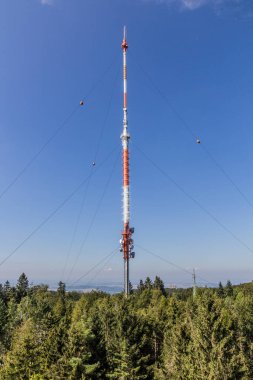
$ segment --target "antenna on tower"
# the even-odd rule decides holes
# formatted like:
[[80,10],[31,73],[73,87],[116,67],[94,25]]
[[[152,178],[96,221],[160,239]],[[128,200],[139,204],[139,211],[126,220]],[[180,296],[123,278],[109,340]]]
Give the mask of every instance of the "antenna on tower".
[[193,280],[193,298],[195,298],[196,294],[197,287],[196,286],[196,275],[195,268],[193,268],[192,278]]
[[120,241],[121,245],[120,251],[123,252],[124,266],[124,291],[126,298],[129,294],[129,259],[135,257],[132,235],[134,232],[134,228],[130,228],[130,194],[129,159],[129,152],[128,148],[130,136],[128,132],[127,104],[127,65],[126,58],[128,46],[126,39],[126,27],[124,27],[123,34],[123,39],[121,47],[123,52],[123,119],[123,131],[121,135],[123,154],[123,200],[122,198],[123,206],[123,226],[122,237]]

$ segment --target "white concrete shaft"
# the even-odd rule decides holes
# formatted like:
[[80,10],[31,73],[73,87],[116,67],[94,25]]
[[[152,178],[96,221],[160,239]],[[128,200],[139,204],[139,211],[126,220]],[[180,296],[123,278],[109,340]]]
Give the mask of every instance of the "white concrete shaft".
[[123,219],[124,225],[128,223],[129,225],[130,217],[130,199],[129,186],[124,186],[123,189]]

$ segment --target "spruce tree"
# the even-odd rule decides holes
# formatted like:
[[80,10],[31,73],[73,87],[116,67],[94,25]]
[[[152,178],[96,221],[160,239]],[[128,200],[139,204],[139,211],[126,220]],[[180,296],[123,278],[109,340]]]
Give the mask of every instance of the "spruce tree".
[[229,297],[233,296],[233,289],[232,284],[230,280],[228,280],[225,288],[225,293],[227,297]]
[[144,284],[142,279],[141,279],[138,286],[137,287],[138,292],[142,292],[145,288]]
[[156,276],[153,284],[153,288],[161,291],[163,295],[164,294],[165,295],[166,294],[164,284],[160,277]]
[[26,296],[28,291],[29,286],[29,282],[27,276],[26,277],[25,273],[22,273],[18,279],[16,286],[16,293],[17,301],[20,302],[22,298]]
[[217,293],[220,298],[226,297],[225,296],[225,292],[223,286],[221,282],[219,282]]
[[152,282],[150,278],[151,277],[147,277],[144,284],[145,289],[151,290],[153,286]]

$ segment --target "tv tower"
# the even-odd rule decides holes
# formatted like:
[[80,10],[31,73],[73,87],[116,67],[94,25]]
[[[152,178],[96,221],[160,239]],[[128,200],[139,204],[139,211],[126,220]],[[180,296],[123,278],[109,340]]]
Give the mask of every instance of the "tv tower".
[[127,104],[127,65],[126,60],[128,45],[126,39],[126,27],[124,27],[123,40],[121,45],[123,53],[123,131],[121,135],[123,154],[122,159],[123,157],[123,224],[122,239],[120,240],[121,246],[120,252],[123,252],[124,266],[124,291],[126,298],[129,294],[129,259],[134,258],[135,254],[133,251],[133,242],[132,235],[134,232],[134,228],[130,228],[130,198],[129,187],[130,183],[129,170],[129,153],[128,148],[130,136],[128,132]]

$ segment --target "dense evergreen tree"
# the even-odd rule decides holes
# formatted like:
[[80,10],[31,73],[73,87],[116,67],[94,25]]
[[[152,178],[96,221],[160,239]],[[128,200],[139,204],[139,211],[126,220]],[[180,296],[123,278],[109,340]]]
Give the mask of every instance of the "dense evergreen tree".
[[217,292],[218,296],[222,298],[225,297],[225,292],[223,286],[221,282],[219,282],[218,288]]
[[64,284],[61,280],[58,284],[57,293],[58,293],[60,297],[64,298],[66,293],[66,287],[65,282]]
[[137,285],[137,290],[140,292],[144,290],[145,289],[144,284],[142,279],[141,279],[138,286]]
[[2,295],[3,299],[6,304],[8,303],[13,296],[14,298],[15,292],[14,287],[13,289],[10,285],[10,282],[7,280],[4,285],[2,289]]
[[153,285],[151,280],[150,277],[147,277],[144,284],[144,288],[150,290],[151,290]]
[[233,289],[232,284],[230,280],[228,280],[225,288],[225,292],[226,296],[229,296],[227,297],[233,296]]
[[17,301],[20,302],[22,298],[26,296],[28,292],[29,284],[29,282],[27,276],[26,277],[25,273],[22,273],[19,278],[16,285],[16,293]]
[[153,288],[159,290],[164,294],[165,294],[165,289],[164,284],[160,277],[156,276],[153,284]]

